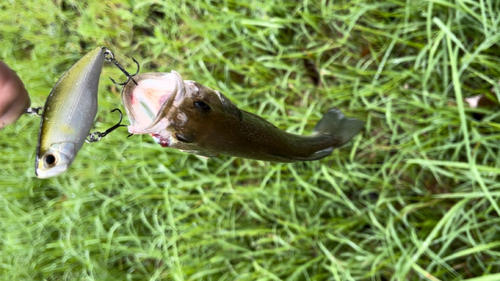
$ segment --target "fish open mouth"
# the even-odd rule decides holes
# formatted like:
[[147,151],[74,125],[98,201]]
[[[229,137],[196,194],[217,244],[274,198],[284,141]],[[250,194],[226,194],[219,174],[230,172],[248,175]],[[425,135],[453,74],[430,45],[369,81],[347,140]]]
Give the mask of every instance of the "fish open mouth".
[[169,124],[167,116],[170,108],[181,102],[184,95],[184,82],[181,76],[175,70],[170,73],[147,73],[134,76],[137,85],[131,81],[123,88],[122,95],[122,100],[131,124],[128,128],[129,132],[133,134],[149,134],[154,138],[156,142],[163,146],[169,146],[171,135],[166,129]]

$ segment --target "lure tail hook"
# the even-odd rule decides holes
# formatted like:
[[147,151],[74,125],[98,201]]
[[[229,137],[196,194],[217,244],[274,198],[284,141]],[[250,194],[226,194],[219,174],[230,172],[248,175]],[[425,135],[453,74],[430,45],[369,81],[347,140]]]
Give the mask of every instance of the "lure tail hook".
[[120,119],[118,123],[115,125],[111,127],[102,133],[100,132],[96,132],[89,134],[86,140],[87,143],[91,143],[96,142],[100,140],[107,135],[113,131],[120,127],[126,127],[126,125],[122,125],[121,123],[123,118],[123,115],[120,109],[116,108],[111,111],[111,113],[117,111],[118,111],[120,115]]
[[140,65],[139,64],[135,58],[132,58],[136,65],[137,65],[137,69],[135,74],[130,75],[121,64],[114,58],[114,54],[108,49],[104,47],[103,50],[105,50],[105,52],[106,60],[113,63],[117,67],[126,75],[127,79],[125,82],[121,83],[117,83],[113,78],[109,77],[110,79],[114,84],[122,86],[125,85],[131,80],[137,85],[138,85],[136,81],[132,78],[135,76],[139,73],[140,69]]

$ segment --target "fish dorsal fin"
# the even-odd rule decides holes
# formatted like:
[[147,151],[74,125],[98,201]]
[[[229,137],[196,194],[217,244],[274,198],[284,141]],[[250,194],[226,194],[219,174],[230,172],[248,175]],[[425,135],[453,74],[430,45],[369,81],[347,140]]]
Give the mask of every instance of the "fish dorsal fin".
[[239,120],[237,121],[242,121],[243,117],[243,115],[240,109],[235,105],[224,95],[220,92],[219,91],[215,91],[219,97],[221,102],[222,108],[224,112],[230,114],[234,116]]

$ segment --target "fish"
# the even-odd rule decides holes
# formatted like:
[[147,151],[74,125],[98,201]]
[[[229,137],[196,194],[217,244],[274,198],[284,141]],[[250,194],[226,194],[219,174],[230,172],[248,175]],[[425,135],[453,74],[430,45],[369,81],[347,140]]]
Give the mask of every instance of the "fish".
[[17,121],[26,111],[31,106],[31,101],[28,92],[25,87],[24,84],[17,74],[7,64],[0,60],[0,129]]
[[59,175],[68,169],[76,157],[90,131],[97,113],[98,101],[98,86],[107,48],[98,47],[85,55],[63,74],[51,91],[44,105],[40,126],[35,165],[35,173],[38,178],[47,178]]
[[258,115],[240,109],[222,93],[194,81],[183,79],[180,74],[173,70],[169,73],[146,73],[133,76],[137,84],[127,83],[122,90],[122,99],[130,124],[128,131],[132,134],[148,134],[153,137],[154,141],[164,147],[172,148],[205,157],[214,157],[220,154],[257,160],[288,163],[293,162],[318,160],[330,155],[334,148],[344,145],[360,132],[365,124],[360,119],[346,117],[339,109],[330,109],[314,127],[312,135],[306,136],[289,133],[277,127]]

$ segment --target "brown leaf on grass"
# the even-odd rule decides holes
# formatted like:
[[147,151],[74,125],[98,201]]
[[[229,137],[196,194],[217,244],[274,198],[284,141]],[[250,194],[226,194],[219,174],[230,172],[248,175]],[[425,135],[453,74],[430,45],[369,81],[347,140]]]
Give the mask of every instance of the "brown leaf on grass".
[[370,49],[370,45],[367,41],[366,45],[365,43],[362,48],[360,53],[360,57],[362,58],[370,54],[371,53]]
[[491,108],[499,103],[497,102],[499,101],[494,100],[483,94],[482,94],[470,97],[464,99],[469,105],[472,108]]
[[[470,107],[471,108],[481,108],[490,109],[499,104],[495,97],[490,97],[486,95],[482,94],[479,95],[478,95],[466,98],[464,100]],[[483,119],[484,115],[485,114],[479,113],[473,113],[473,117],[477,120]]]
[[309,58],[306,58],[302,60],[307,74],[314,84],[316,86],[320,86],[321,84],[321,77],[319,72],[313,59]]

